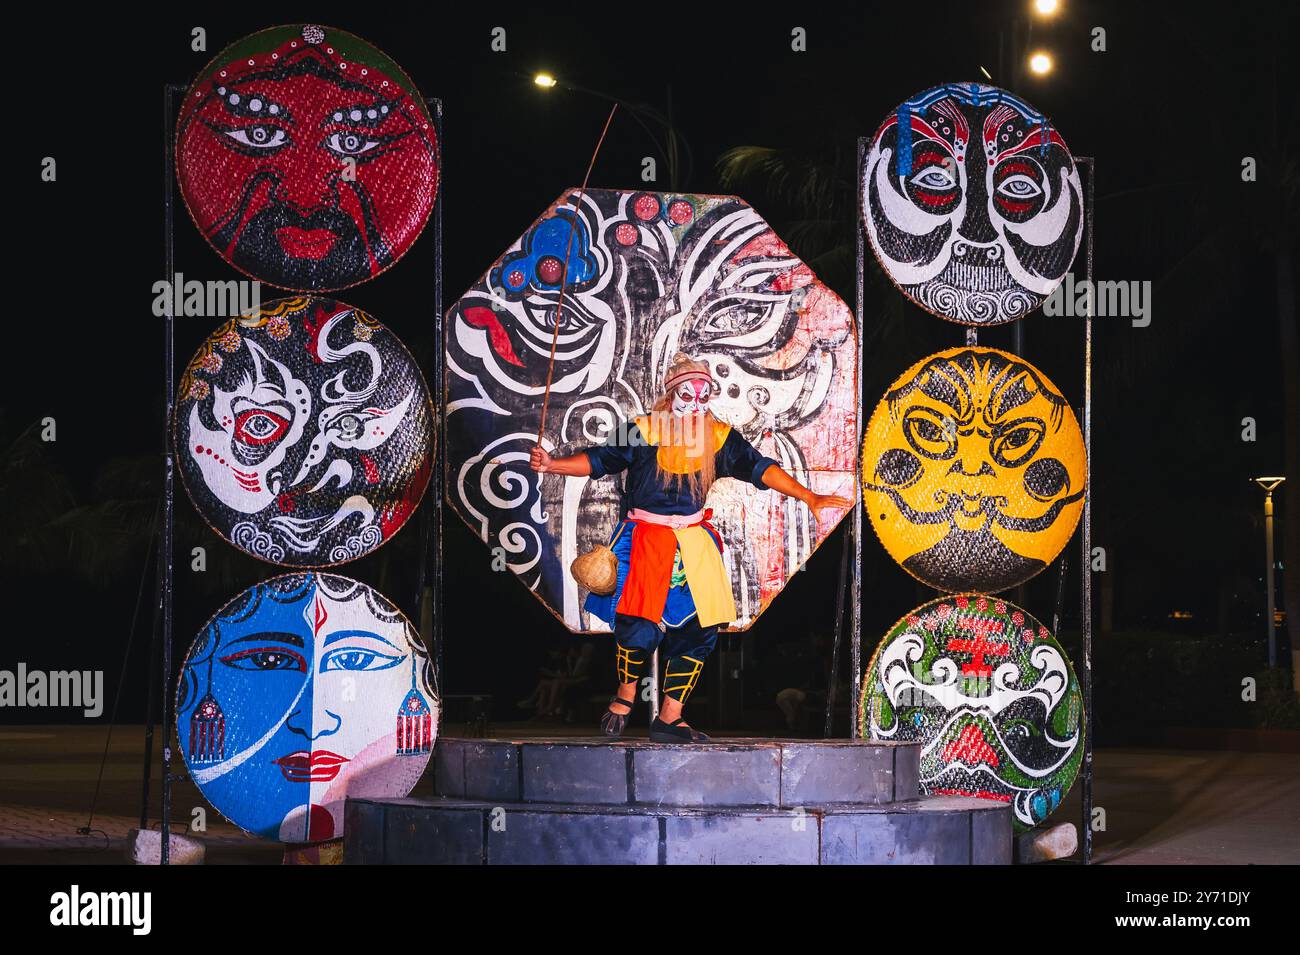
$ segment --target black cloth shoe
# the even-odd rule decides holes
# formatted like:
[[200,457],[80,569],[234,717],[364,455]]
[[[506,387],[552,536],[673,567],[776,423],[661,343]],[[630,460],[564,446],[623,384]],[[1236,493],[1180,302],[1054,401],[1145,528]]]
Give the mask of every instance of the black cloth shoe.
[[610,704],[621,704],[628,707],[627,712],[619,714],[607,709],[600,720],[600,727],[603,735],[610,738],[619,738],[623,733],[629,718],[635,706],[635,696],[632,701],[625,700],[617,695],[611,699]]
[[649,739],[654,742],[671,743],[695,743],[708,741],[711,737],[686,725],[684,718],[680,718],[671,723],[666,723],[657,717],[652,723],[649,732]]

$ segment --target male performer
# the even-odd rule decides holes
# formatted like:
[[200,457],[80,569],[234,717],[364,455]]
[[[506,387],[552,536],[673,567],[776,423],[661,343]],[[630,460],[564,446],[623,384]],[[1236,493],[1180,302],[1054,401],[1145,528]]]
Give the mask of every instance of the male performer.
[[761,488],[771,488],[808,504],[816,520],[824,508],[848,508],[852,502],[840,496],[815,494],[758,451],[735,430],[711,416],[707,406],[715,386],[708,364],[678,353],[665,376],[663,395],[655,402],[651,414],[623,424],[603,444],[557,459],[538,446],[532,449],[529,466],[535,471],[598,478],[627,469],[624,503],[626,518],[617,527],[609,545],[618,561],[617,587],[611,595],[588,594],[586,609],[614,627],[618,689],[600,723],[603,734],[620,737],[634,706],[637,685],[646,665],[662,640],[667,658],[662,709],[650,728],[649,739],[658,742],[699,742],[709,738],[687,724],[681,712],[715,643],[718,627],[736,618],[731,586],[721,559],[722,542],[704,505],[714,479],[724,477],[745,480]]

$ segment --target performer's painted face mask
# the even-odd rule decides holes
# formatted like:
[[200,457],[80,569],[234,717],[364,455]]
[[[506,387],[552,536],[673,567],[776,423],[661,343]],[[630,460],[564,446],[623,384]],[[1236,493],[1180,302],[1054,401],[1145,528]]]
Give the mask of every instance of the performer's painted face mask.
[[701,379],[691,379],[677,385],[673,392],[671,409],[673,414],[679,417],[702,414],[708,411],[708,403],[711,396],[711,387],[708,381]]

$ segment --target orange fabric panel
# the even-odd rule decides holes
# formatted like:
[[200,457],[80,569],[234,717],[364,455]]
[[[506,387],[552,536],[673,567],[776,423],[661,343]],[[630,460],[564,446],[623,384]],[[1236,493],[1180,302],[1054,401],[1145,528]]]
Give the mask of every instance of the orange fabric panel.
[[662,618],[667,599],[678,542],[672,527],[638,522],[633,524],[628,574],[616,609],[617,613],[643,618],[658,623]]

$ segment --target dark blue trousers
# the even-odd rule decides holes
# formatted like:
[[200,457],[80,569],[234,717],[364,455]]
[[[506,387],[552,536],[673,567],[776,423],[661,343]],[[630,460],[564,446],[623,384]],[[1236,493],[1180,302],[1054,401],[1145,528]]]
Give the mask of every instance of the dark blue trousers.
[[718,626],[702,627],[694,617],[681,627],[663,630],[655,623],[643,618],[616,614],[614,630],[618,678],[621,683],[637,682],[642,678],[646,666],[656,649],[661,649],[667,657],[663,694],[684,704],[696,686],[705,661],[715,646]]

